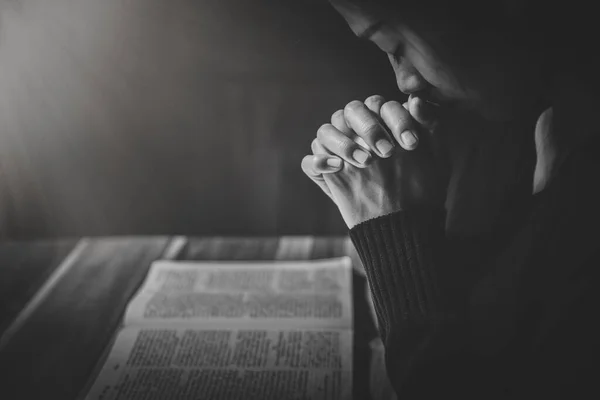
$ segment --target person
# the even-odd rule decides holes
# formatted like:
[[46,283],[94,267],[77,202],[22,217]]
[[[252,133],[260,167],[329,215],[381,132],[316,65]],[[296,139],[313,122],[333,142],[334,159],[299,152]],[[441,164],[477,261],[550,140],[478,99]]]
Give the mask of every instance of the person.
[[[371,41],[390,57],[399,89],[409,97],[404,104],[377,96],[349,103],[318,129],[311,153],[302,159],[302,169],[337,205],[364,266],[385,350],[388,377],[400,399],[460,398],[495,399],[538,398],[592,398],[600,394],[597,380],[599,352],[600,256],[598,241],[600,195],[596,185],[600,165],[595,156],[600,140],[596,119],[598,81],[594,13],[583,1],[555,4],[529,0],[519,2],[504,0],[492,3],[471,1],[330,0],[357,36]],[[458,246],[449,230],[448,215],[461,200],[461,190],[492,192],[502,168],[514,168],[527,190],[502,201],[505,209],[493,218],[512,220],[489,225]],[[511,144],[496,151],[509,155],[493,169],[489,165],[478,173],[488,180],[450,190],[456,171],[467,173],[450,149],[467,130],[475,142],[484,142],[491,136],[516,131],[523,139],[512,143],[534,157],[513,158]],[[489,245],[477,245],[484,235]],[[461,208],[479,208],[473,202]]]

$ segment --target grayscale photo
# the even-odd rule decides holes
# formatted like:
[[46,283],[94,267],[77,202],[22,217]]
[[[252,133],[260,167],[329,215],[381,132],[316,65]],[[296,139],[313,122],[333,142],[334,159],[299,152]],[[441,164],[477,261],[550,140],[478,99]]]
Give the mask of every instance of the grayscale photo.
[[575,0],[566,3],[527,0],[0,0],[0,400],[507,400],[600,399],[600,221],[600,65],[598,16],[594,2]]

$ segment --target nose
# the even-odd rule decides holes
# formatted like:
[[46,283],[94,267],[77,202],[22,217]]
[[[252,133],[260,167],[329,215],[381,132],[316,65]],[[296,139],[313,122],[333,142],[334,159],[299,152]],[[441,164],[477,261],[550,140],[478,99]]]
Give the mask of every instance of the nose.
[[411,64],[404,58],[398,61],[390,54],[389,59],[395,73],[398,89],[408,95],[424,90],[429,86],[428,82],[424,79],[412,64]]

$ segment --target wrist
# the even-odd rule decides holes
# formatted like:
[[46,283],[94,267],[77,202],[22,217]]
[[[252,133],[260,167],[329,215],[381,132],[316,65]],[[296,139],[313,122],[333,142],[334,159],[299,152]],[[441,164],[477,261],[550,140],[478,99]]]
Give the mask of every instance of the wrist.
[[387,204],[357,204],[353,207],[344,207],[340,209],[343,218],[349,230],[355,226],[361,223],[400,211],[404,210],[401,204],[395,204],[389,203]]

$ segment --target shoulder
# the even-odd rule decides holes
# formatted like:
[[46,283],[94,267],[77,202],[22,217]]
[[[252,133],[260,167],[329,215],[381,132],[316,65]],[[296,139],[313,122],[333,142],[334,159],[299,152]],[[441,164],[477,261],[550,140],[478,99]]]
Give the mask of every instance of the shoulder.
[[556,217],[557,221],[565,222],[570,221],[573,225],[581,222],[582,226],[598,222],[600,215],[600,169],[600,133],[586,141],[572,151],[559,167],[553,179],[546,189],[539,194],[539,211],[545,218]]

